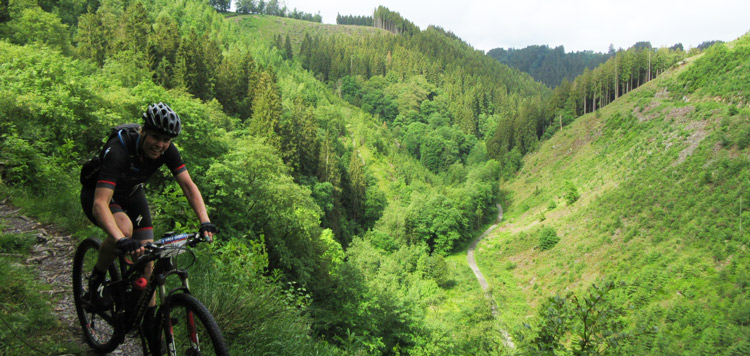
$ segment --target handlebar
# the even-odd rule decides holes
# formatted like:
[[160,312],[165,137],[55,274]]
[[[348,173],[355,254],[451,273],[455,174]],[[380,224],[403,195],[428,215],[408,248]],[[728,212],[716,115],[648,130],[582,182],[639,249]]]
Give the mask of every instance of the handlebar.
[[[157,258],[162,257],[166,251],[168,253],[178,254],[184,251],[184,244],[194,248],[199,243],[207,242],[210,243],[214,241],[210,237],[197,232],[193,233],[184,233],[176,234],[168,233],[159,240],[142,245],[147,251],[137,259],[140,260],[144,258],[155,259],[153,256]],[[118,257],[126,254],[122,250],[116,249],[115,252]],[[170,257],[168,255],[163,257]]]

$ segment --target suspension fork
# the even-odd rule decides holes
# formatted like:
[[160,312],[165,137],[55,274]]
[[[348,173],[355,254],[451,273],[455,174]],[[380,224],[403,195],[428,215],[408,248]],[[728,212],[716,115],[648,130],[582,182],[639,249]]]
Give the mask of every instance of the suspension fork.
[[[159,260],[154,270],[153,282],[158,286],[159,298],[161,304],[161,308],[169,307],[168,300],[171,295],[181,292],[186,293],[190,293],[189,287],[188,272],[184,270],[173,269],[171,258],[167,260]],[[167,351],[169,355],[175,355],[173,325],[172,315],[165,312],[161,314],[163,324],[168,333],[167,340],[168,349]],[[186,322],[191,342],[196,351],[198,348],[199,342],[195,326],[194,317],[192,313],[188,313]],[[181,286],[167,291],[166,282],[167,277],[174,274],[178,276],[181,281]]]

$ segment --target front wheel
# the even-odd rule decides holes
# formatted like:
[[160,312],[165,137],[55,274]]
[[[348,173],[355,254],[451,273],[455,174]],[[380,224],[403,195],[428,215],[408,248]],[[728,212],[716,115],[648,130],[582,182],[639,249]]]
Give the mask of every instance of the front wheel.
[[[160,311],[160,333],[163,333],[168,355],[229,355],[223,336],[214,318],[203,304],[193,296],[185,293],[178,293],[169,297],[167,302],[162,307]],[[154,351],[153,355],[159,355],[159,351]],[[152,350],[159,350],[159,347],[153,347]]]
[[[97,261],[101,241],[95,238],[87,238],[78,245],[73,262],[73,293],[76,310],[87,343],[96,351],[104,353],[113,351],[119,344],[121,340],[121,336],[117,326],[116,314],[112,308],[108,310],[100,310],[92,301],[89,285],[90,276]],[[110,266],[103,286],[107,286],[112,280],[119,280],[119,274],[115,266]]]

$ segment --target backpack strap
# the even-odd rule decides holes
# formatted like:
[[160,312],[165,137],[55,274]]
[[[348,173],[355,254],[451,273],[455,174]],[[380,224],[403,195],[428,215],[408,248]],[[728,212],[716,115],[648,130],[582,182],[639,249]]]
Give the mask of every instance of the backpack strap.
[[131,157],[136,155],[137,151],[140,146],[141,137],[142,136],[138,135],[135,143],[135,148],[136,152],[131,152],[125,139],[122,135],[129,136],[131,132],[135,132],[135,130],[141,126],[134,124],[128,124],[124,125],[121,125],[122,128],[117,129],[116,134],[117,137],[122,146],[128,153]]
[[127,146],[122,136],[122,131],[123,133],[124,129],[119,129],[117,133],[118,138],[122,146],[127,150]]

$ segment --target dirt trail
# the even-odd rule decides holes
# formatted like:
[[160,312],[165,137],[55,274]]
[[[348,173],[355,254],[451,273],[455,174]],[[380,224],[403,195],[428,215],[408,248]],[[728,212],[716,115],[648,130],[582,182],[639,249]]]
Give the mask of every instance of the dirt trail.
[[[498,203],[498,217],[495,224],[491,226],[483,233],[474,240],[468,249],[467,256],[467,260],[470,267],[474,273],[482,289],[485,293],[486,298],[490,301],[492,316],[496,318],[497,316],[498,309],[487,282],[477,265],[475,255],[475,251],[478,243],[497,227],[503,218],[503,213],[502,206]],[[509,333],[505,330],[501,330],[506,346],[514,349],[514,344]]]
[[[63,327],[69,331],[70,338],[81,344],[83,350],[90,350],[83,340],[83,335],[77,317],[72,292],[72,263],[78,241],[70,235],[52,225],[40,223],[20,214],[20,210],[8,204],[6,200],[1,200],[0,205],[0,217],[6,233],[31,233],[36,237],[37,243],[32,247],[30,255],[25,261],[26,265],[36,270],[38,280],[51,286],[51,290],[43,292],[50,295],[54,311],[60,320]],[[110,354],[114,355],[142,355],[141,343],[129,336],[118,349]],[[86,355],[96,355],[92,351]]]

